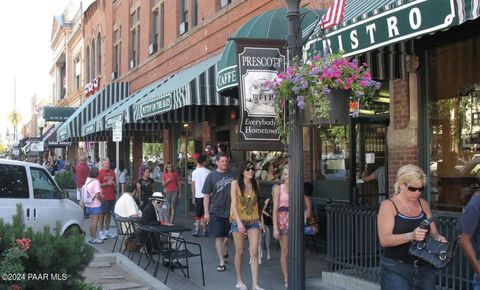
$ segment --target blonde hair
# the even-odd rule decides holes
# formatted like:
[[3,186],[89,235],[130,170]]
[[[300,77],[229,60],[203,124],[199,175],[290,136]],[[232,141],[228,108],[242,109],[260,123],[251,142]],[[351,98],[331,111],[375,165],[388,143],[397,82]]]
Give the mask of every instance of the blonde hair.
[[398,171],[397,174],[397,180],[394,185],[394,195],[396,195],[400,193],[400,184],[403,183],[407,185],[407,186],[415,182],[421,181],[424,186],[427,182],[427,178],[425,174],[421,168],[416,165],[410,164],[402,166]]
[[281,183],[285,183],[284,176],[284,174],[285,170],[289,171],[288,164],[289,163],[285,164],[282,170],[281,177]]

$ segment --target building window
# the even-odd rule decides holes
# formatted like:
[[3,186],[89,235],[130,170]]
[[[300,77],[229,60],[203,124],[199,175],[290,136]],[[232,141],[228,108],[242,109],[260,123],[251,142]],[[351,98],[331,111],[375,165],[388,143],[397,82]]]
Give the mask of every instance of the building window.
[[113,35],[113,65],[112,80],[116,79],[120,74],[121,53],[121,25],[120,27],[114,30]]
[[232,3],[232,0],[220,0],[220,9],[221,9]]
[[181,5],[180,9],[181,13],[180,17],[179,34],[181,35],[187,32],[188,30],[188,21],[187,21],[189,17],[188,2],[188,0],[179,0],[181,1]]
[[165,28],[165,12],[164,3],[161,3],[160,8],[160,13],[159,32],[159,47],[162,48],[164,47],[164,34]]
[[192,0],[192,13],[191,26],[192,28],[198,25],[198,0]]
[[100,32],[97,36],[97,74],[100,75],[102,74],[102,56],[101,41],[101,37]]
[[153,54],[154,53],[158,50],[159,36],[159,27],[160,17],[159,13],[160,5],[159,0],[152,0],[151,22],[150,35],[150,44],[148,50],[149,50],[149,54]]
[[91,70],[90,75],[88,81],[91,81],[95,76],[96,67],[95,58],[95,40],[92,40],[91,49]]
[[80,88],[81,82],[80,84],[81,68],[80,56],[77,56],[74,60],[74,86],[75,90],[79,90]]
[[480,82],[480,56],[477,51],[480,46],[480,36],[429,49],[427,54],[426,77],[427,117],[427,152],[430,175],[428,189],[434,209],[460,212],[478,188],[478,177],[480,173],[480,91],[477,86]]
[[140,59],[140,52],[139,54],[140,48],[140,19],[139,21],[140,8],[138,8],[134,10],[134,11],[130,16],[130,24],[131,22],[130,31],[130,62],[129,67],[132,68],[138,66]]
[[84,81],[88,82],[91,80],[89,79],[90,73],[90,49],[87,45],[86,52],[86,62],[85,60],[86,65],[85,76],[87,79]]

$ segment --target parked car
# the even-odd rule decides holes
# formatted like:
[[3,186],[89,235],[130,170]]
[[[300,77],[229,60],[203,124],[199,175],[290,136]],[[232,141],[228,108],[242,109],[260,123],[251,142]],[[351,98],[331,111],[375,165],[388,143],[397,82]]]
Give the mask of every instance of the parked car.
[[67,199],[50,174],[45,168],[37,164],[19,161],[0,159],[0,218],[7,222],[12,222],[12,217],[16,212],[16,206],[19,202],[23,206],[25,224],[31,227],[36,231],[41,231],[47,224],[52,229],[57,229],[57,222],[60,222],[60,234],[67,234],[75,228],[81,231],[83,220],[83,209],[71,200]]

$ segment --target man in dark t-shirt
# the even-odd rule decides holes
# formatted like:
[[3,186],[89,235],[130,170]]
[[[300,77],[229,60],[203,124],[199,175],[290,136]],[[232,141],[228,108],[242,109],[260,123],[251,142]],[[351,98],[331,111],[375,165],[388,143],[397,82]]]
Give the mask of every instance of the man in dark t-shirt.
[[470,200],[464,210],[462,218],[462,231],[461,235],[460,244],[463,250],[465,255],[470,263],[474,271],[473,288],[475,290],[480,290],[480,283],[479,279],[480,273],[480,264],[478,260],[480,255],[480,194],[475,194]]
[[230,227],[229,217],[230,213],[231,193],[230,194],[231,183],[235,177],[235,172],[229,169],[229,161],[228,156],[223,153],[219,153],[216,157],[217,169],[211,172],[206,179],[202,191],[204,195],[204,204],[205,212],[204,219],[206,222],[210,222],[211,231],[212,235],[215,239],[215,244],[219,260],[219,264],[217,271],[221,272],[225,271],[225,260],[228,256],[227,246],[228,240],[226,239],[229,235]]

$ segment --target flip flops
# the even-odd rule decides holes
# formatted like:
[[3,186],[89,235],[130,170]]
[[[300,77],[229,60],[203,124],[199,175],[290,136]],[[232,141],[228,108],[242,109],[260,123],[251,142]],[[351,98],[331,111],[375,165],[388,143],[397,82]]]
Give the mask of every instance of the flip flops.
[[226,269],[225,265],[220,265],[217,267],[217,271],[220,272],[224,272]]

